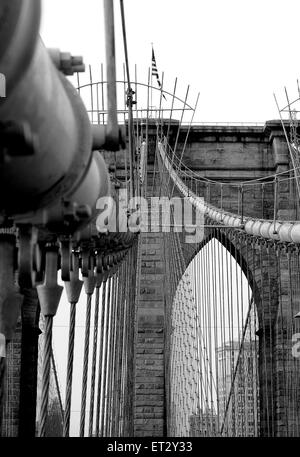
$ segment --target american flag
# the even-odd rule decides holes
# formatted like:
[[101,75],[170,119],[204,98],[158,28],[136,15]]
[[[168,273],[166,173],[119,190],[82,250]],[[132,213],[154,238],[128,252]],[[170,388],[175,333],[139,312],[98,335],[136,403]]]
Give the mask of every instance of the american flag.
[[[161,89],[161,83],[160,81],[158,72],[156,62],[153,46],[152,49],[152,76],[155,76],[157,80],[157,83],[160,89]],[[163,95],[163,96],[166,101],[166,98],[164,94]]]

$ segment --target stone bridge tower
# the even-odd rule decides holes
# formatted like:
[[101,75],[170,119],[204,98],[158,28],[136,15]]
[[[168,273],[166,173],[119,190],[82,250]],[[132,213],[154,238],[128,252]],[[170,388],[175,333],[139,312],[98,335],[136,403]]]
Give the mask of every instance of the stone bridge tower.
[[[166,350],[167,345],[165,305],[167,285],[164,281],[166,263],[164,257],[164,241],[162,233],[143,233],[141,237],[141,269],[137,313],[136,365],[135,382],[135,436],[163,436],[166,432],[166,386],[168,374],[166,370],[168,354]],[[279,273],[276,255],[268,256],[268,243],[249,244],[250,254],[247,266],[245,250],[236,238],[228,236],[220,229],[218,239],[234,255],[243,269],[247,268],[251,272],[253,293],[259,321],[259,351],[260,413],[261,435],[280,436],[285,433],[283,416],[284,392],[282,372],[282,352],[278,344],[278,336],[284,316],[280,318],[278,311],[279,303],[288,303],[288,287],[287,262],[281,260]],[[206,125],[192,126],[183,158],[183,163],[203,177],[222,182],[246,181],[285,172],[291,168],[288,150],[282,129],[279,121],[267,121],[264,126],[228,126]],[[261,219],[274,219],[274,184],[264,186],[263,193],[258,188],[248,187],[243,192],[243,215]],[[289,180],[278,184],[275,206],[275,220],[296,220],[300,214],[295,187]],[[155,151],[155,129],[150,133],[148,163],[148,195],[156,194],[159,188],[160,178],[154,163]],[[226,186],[222,198],[223,209],[235,213],[241,211],[238,191]],[[201,245],[181,243],[186,268],[197,251],[209,240],[211,232],[208,226],[204,234],[204,240]],[[220,197],[209,183],[196,190],[212,205],[219,206]],[[181,127],[177,151],[181,154],[188,127]],[[170,143],[174,141],[177,126],[173,125]],[[259,259],[266,258],[265,268],[261,267]],[[279,291],[277,277],[281,273],[281,287]],[[292,351],[287,343],[286,351]],[[285,305],[284,313],[288,312]]]

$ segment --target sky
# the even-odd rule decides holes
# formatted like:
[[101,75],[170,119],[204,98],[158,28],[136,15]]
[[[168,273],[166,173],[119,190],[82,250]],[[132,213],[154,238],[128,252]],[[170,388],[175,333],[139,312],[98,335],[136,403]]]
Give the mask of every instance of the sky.
[[[186,87],[190,84],[190,102],[194,106],[197,93],[201,92],[195,120],[201,122],[261,122],[279,117],[273,95],[274,91],[280,102],[280,107],[284,106],[284,85],[288,90],[289,96],[294,100],[297,95],[297,79],[300,74],[299,44],[300,38],[299,20],[300,6],[298,0],[251,0],[211,0],[207,1],[199,0],[124,0],[129,58],[132,76],[137,63],[138,80],[146,83],[148,69],[151,63],[151,43],[153,43],[159,73],[164,72],[166,90],[173,91],[175,77],[178,77],[178,95],[184,98]],[[91,64],[96,71],[101,62],[105,62],[104,39],[103,0],[43,0],[43,13],[41,35],[47,47],[58,47],[64,51],[69,51],[76,55],[83,55],[86,64]],[[115,0],[116,46],[118,67],[121,73],[124,59],[119,2]]]
[[[138,81],[146,83],[148,71],[151,61],[151,43],[153,43],[159,73],[164,72],[166,90],[172,93],[175,77],[178,77],[178,95],[184,98],[187,85],[191,85],[188,102],[194,105],[198,91],[200,96],[195,122],[262,122],[279,117],[272,92],[277,94],[281,106],[285,106],[284,85],[287,89],[292,100],[297,97],[297,79],[300,75],[300,63],[299,54],[300,32],[299,23],[300,3],[296,0],[250,0],[184,0],[124,0],[129,58],[132,76],[137,63]],[[41,35],[47,47],[56,47],[76,55],[83,55],[86,65],[92,64],[96,76],[100,69],[100,63],[105,61],[103,7],[103,0],[43,0]],[[69,305],[64,294],[54,326],[54,349],[64,398]],[[80,380],[84,329],[85,299],[83,294],[78,305],[76,349],[79,360],[75,365],[74,379]],[[116,44],[118,74],[122,75],[122,66],[124,59],[119,2],[115,0]],[[80,384],[74,390],[72,409],[72,434],[77,434],[80,404]]]

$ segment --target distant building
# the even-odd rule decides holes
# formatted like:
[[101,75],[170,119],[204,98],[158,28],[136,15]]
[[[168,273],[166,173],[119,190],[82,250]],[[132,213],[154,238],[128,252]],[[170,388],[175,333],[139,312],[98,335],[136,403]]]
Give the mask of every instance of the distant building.
[[204,412],[201,410],[196,414],[190,416],[189,421],[190,437],[210,437],[217,436],[218,432],[217,427],[217,416],[215,412],[209,409]]
[[244,341],[242,350],[240,352],[240,343],[237,341],[229,341],[222,346],[217,348],[216,352],[218,367],[219,411],[220,421],[220,429],[223,429],[222,435],[235,436],[246,436],[251,437],[258,436],[259,406],[258,381],[257,370],[257,352],[254,341]]

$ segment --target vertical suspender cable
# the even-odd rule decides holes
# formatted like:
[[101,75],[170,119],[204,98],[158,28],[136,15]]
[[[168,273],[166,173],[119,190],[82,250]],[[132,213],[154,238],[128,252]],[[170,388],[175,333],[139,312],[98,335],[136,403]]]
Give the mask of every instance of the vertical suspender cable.
[[275,425],[274,421],[275,417],[274,404],[274,386],[273,375],[274,371],[273,362],[273,337],[272,314],[272,285],[270,272],[272,271],[273,264],[271,263],[270,248],[270,244],[267,240],[267,245],[266,249],[268,270],[267,272],[268,276],[268,312],[269,316],[268,323],[269,329],[270,361],[269,366],[270,376],[271,400],[270,398],[271,406],[270,404],[272,422],[271,427],[271,436],[275,436]]
[[99,345],[99,349],[98,372],[97,395],[96,417],[96,421],[95,434],[98,438],[100,435],[100,416],[101,412],[100,408],[102,403],[102,409],[103,407],[102,387],[103,379],[103,359],[104,337],[105,313],[105,309],[106,287],[107,281],[106,276],[102,283],[102,296],[101,317],[101,321]]
[[45,316],[45,325],[44,348],[43,360],[42,375],[42,387],[40,417],[40,425],[39,436],[44,437],[46,433],[46,425],[48,410],[49,389],[50,381],[51,356],[52,348],[52,336],[53,316]]
[[90,333],[91,306],[91,295],[87,295],[87,302],[86,317],[85,332],[84,353],[83,366],[82,389],[81,411],[80,422],[80,437],[84,436],[85,423],[86,403],[87,384],[88,370],[89,343]]
[[90,401],[89,424],[89,436],[91,437],[93,434],[93,423],[94,413],[95,391],[96,369],[97,346],[98,340],[98,330],[99,310],[99,306],[100,288],[101,284],[97,284],[96,289],[95,303],[94,316],[94,331],[92,363],[91,376],[91,384]]
[[117,436],[117,426],[119,418],[118,415],[119,407],[118,409],[119,397],[119,383],[120,361],[121,331],[122,299],[121,290],[122,292],[123,270],[123,264],[119,266],[118,275],[117,299],[116,308],[116,332],[115,337],[116,339],[115,344],[114,361],[115,359],[114,382],[114,393],[112,407],[112,436]]
[[69,337],[68,346],[68,355],[66,385],[65,405],[63,429],[63,437],[69,437],[71,410],[72,384],[73,375],[74,355],[75,329],[76,317],[76,305],[79,299],[83,282],[79,280],[78,271],[78,257],[73,254],[72,257],[72,269],[70,272],[70,281],[65,281],[65,287],[67,294],[68,300],[70,303]]
[[267,368],[267,357],[266,334],[266,329],[265,312],[264,305],[265,307],[264,298],[264,290],[265,286],[264,281],[264,270],[262,250],[263,247],[261,241],[259,244],[259,253],[260,271],[261,297],[261,301],[260,306],[261,304],[262,320],[262,329],[263,355],[264,377],[265,381],[264,386],[262,386],[264,390],[264,394],[263,398],[265,399],[266,405],[264,405],[266,409],[264,412],[264,420],[267,423],[262,425],[264,428],[266,424],[266,427],[267,436],[270,436],[270,431],[269,400],[268,377],[269,379]]
[[[125,14],[124,9],[123,0],[120,0],[121,17],[124,48],[125,60],[125,64],[127,79],[127,94],[128,116],[128,141],[130,164],[130,193],[131,199],[135,194],[135,170],[134,166],[135,162],[134,154],[133,127],[132,100],[133,90],[132,92],[131,84],[129,68],[128,53],[126,33]],[[110,0],[106,0],[106,2],[110,3]]]
[[85,333],[84,350],[83,366],[82,387],[81,407],[80,426],[80,437],[83,437],[85,432],[86,403],[87,390],[88,374],[89,351],[90,333],[91,310],[92,302],[92,296],[95,286],[95,279],[93,269],[90,269],[88,277],[84,277],[84,283],[85,291],[87,296],[86,315]]
[[108,360],[109,346],[108,348],[109,340],[109,331],[110,313],[111,291],[112,283],[112,279],[113,278],[109,277],[108,282],[108,293],[106,299],[106,308],[105,341],[104,364],[103,376],[102,393],[102,402],[103,400],[101,415],[101,437],[105,436],[106,430],[105,416],[107,405],[107,380],[108,364]]

